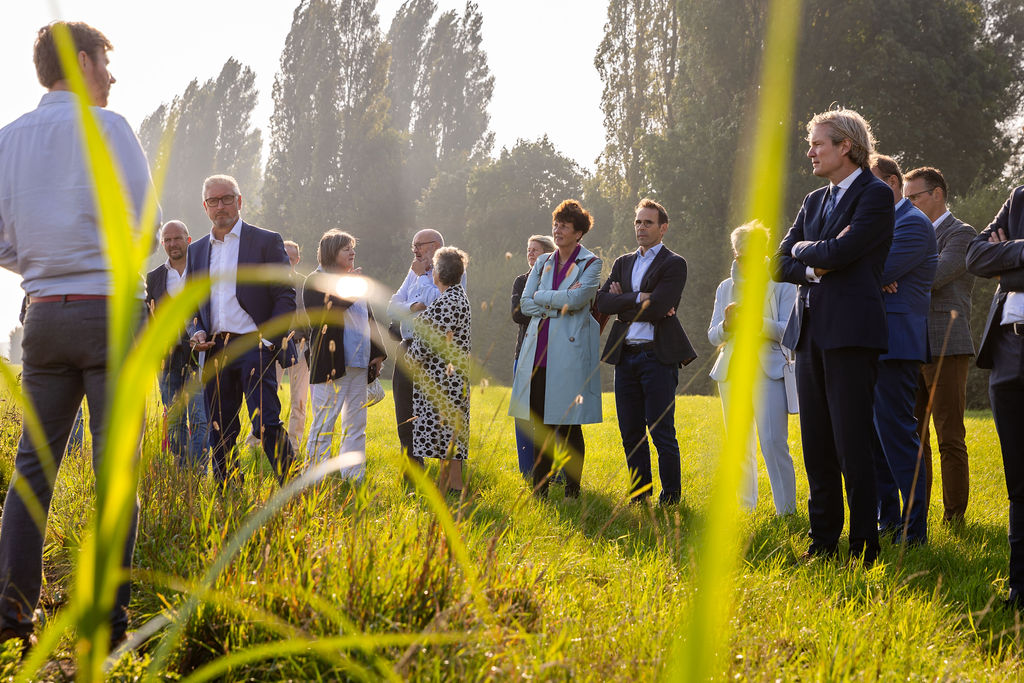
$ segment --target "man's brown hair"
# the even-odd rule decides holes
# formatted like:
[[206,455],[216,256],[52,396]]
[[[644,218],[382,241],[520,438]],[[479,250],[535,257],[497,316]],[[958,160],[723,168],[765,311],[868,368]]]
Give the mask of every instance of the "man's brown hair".
[[112,44],[103,33],[83,22],[63,22],[55,21],[39,29],[34,46],[33,60],[36,68],[38,80],[45,88],[50,89],[57,82],[66,79],[60,60],[53,35],[53,28],[58,25],[65,25],[70,32],[76,53],[85,52],[94,60],[102,53],[113,49]]
[[589,231],[592,226],[592,218],[590,213],[584,209],[578,201],[571,199],[566,199],[552,213],[553,221],[568,223],[572,224],[575,231],[585,234]]
[[891,157],[886,155],[876,153],[871,155],[870,160],[871,169],[877,167],[884,177],[896,176],[901,187],[903,183],[903,175],[897,161]]
[[666,224],[670,221],[669,220],[667,212],[663,206],[657,202],[649,198],[642,198],[634,210],[638,212],[642,209],[655,209],[658,213],[659,219],[658,221],[659,225]]
[[937,187],[942,189],[943,193],[944,199],[948,197],[948,188],[943,175],[939,169],[932,167],[919,167],[908,172],[905,177],[907,182],[921,178],[928,187],[928,191]]

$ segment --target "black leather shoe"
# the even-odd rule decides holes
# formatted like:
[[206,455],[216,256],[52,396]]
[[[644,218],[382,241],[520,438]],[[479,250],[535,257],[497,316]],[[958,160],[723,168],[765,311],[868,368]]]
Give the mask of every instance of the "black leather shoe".
[[0,631],[0,647],[3,647],[9,640],[19,640],[21,643],[21,656],[23,659],[36,644],[37,640],[35,635],[31,632],[23,633],[10,628],[5,628]]
[[801,554],[800,558],[802,561],[809,562],[819,558],[826,559],[834,559],[838,553],[837,547],[833,546],[816,545],[812,544],[808,549]]

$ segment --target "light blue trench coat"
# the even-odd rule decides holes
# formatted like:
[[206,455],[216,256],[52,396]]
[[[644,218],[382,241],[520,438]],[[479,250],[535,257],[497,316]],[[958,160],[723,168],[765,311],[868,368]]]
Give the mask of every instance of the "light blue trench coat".
[[[602,416],[599,364],[600,356],[600,327],[591,314],[591,304],[599,287],[602,261],[582,245],[573,265],[557,290],[552,290],[554,253],[545,254],[539,257],[530,273],[520,303],[521,311],[531,318],[522,346],[513,383],[509,414],[518,418],[529,419],[530,386],[540,321],[549,318],[544,423],[552,425],[565,424],[585,424],[601,422]],[[581,287],[569,290],[578,281]]]

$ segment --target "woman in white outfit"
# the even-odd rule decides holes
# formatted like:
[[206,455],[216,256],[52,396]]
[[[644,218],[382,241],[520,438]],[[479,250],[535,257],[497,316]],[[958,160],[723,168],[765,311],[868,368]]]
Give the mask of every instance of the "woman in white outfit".
[[357,276],[362,270],[354,267],[356,238],[339,230],[329,230],[322,236],[317,254],[319,266],[307,279],[303,286],[302,297],[311,327],[309,336],[310,404],[313,417],[306,448],[311,464],[318,464],[336,455],[330,451],[339,414],[341,418],[341,443],[338,453],[359,453],[362,461],[340,472],[344,478],[362,479],[365,474],[366,393],[368,384],[376,378],[386,357],[381,336],[368,303],[364,298],[341,298],[337,293],[338,276]]
[[[796,506],[794,469],[788,446],[788,404],[783,372],[787,361],[786,352],[780,343],[797,298],[797,287],[789,283],[780,283],[769,280],[763,315],[763,334],[765,339],[760,356],[760,399],[754,403],[755,424],[772,491],[777,515],[795,512]],[[739,265],[746,248],[758,240],[763,248],[767,246],[768,232],[757,220],[737,228],[730,234],[735,258],[731,270],[732,276],[721,283],[717,290],[713,315],[708,332],[709,341],[721,349],[710,376],[718,382],[724,412],[728,414],[729,401],[737,398],[730,394],[730,361],[733,350],[732,333],[736,318],[736,299],[739,293],[742,276]],[[744,468],[744,479],[740,495],[742,504],[752,511],[757,501],[757,470],[753,440],[751,437]]]

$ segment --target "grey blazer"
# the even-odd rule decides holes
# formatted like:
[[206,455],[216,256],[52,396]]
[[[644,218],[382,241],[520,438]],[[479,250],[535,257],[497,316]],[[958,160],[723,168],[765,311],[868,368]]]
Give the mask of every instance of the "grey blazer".
[[971,308],[971,297],[975,279],[966,269],[966,255],[969,244],[978,234],[972,226],[961,221],[950,214],[936,228],[938,251],[938,263],[932,287],[928,326],[928,331],[931,353],[934,359],[942,354],[943,341],[949,324],[951,311],[957,311],[957,317],[953,322],[944,355],[973,355],[975,351],[972,340],[970,324]]

